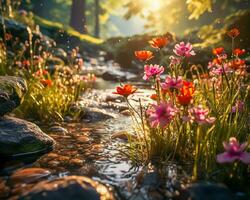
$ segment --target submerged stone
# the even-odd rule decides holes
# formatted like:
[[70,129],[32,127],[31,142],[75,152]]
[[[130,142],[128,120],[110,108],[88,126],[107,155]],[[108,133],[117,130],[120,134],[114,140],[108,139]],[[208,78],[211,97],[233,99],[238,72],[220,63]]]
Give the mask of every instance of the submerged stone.
[[25,80],[21,78],[12,76],[0,76],[0,116],[2,116],[5,114],[10,112],[20,105],[21,102],[23,97],[27,91],[27,85]]
[[96,108],[85,108],[87,109],[83,109],[85,110],[81,112],[80,116],[81,120],[88,122],[92,122],[92,123],[96,122],[103,121],[114,118],[115,117],[111,114],[106,112],[105,110]]
[[205,183],[197,183],[188,187],[185,191],[181,193],[180,197],[179,197],[175,199],[186,200],[236,200],[235,196],[232,193],[227,187],[221,184]]
[[106,186],[95,181],[89,178],[81,176],[69,176],[50,181],[44,181],[37,184],[32,188],[23,194],[17,199],[22,200],[28,199],[31,200],[53,200],[57,199],[72,200],[103,200],[113,200],[115,199],[113,195]]
[[29,183],[34,182],[43,178],[47,177],[52,173],[49,170],[41,168],[27,168],[25,169],[21,169],[14,172],[10,178],[11,182],[14,183]]
[[68,130],[60,126],[53,126],[49,128],[49,131],[54,132],[66,134],[68,134]]
[[20,119],[6,116],[0,119],[0,156],[6,157],[7,159],[12,158],[19,158],[26,161],[30,156],[35,159],[52,149],[55,142],[52,138],[47,135],[36,125],[30,122]]

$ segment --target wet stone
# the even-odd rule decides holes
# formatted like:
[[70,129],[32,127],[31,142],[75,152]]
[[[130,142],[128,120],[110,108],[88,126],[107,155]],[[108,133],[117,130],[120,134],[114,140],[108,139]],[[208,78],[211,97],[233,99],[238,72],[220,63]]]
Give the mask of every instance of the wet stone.
[[51,153],[47,154],[47,157],[53,159],[53,158],[57,158],[59,155],[55,153]]
[[19,158],[26,161],[30,159],[34,160],[39,157],[43,154],[48,152],[53,149],[55,142],[52,138],[45,134],[36,124],[20,119],[13,117],[8,117],[6,116],[0,119],[0,156],[6,157],[10,157],[15,156],[13,157]]
[[81,136],[77,138],[77,141],[81,143],[88,143],[90,140],[88,136]]
[[89,123],[92,122],[92,123],[96,122],[103,121],[114,118],[115,117],[106,111],[102,109],[94,108],[87,108],[82,112],[81,112],[80,116],[81,120]]
[[119,132],[113,133],[111,137],[111,139],[120,139],[126,141],[130,140],[128,139],[132,140],[136,140],[136,136],[126,132],[127,131],[121,131]]
[[49,170],[41,168],[28,168],[24,169],[21,169],[14,172],[10,178],[11,182],[14,183],[29,183],[34,182],[43,178],[47,177],[52,174],[51,173]]
[[226,186],[221,184],[205,183],[197,183],[188,187],[188,188],[181,192],[180,196],[179,196],[174,199],[179,200],[223,200],[236,200],[235,196],[231,193],[231,192]]
[[51,167],[56,167],[60,165],[60,162],[55,160],[52,160],[48,162],[48,165]]
[[113,200],[115,199],[113,195],[107,187],[89,178],[80,176],[69,176],[58,179],[50,181],[44,181],[37,184],[32,188],[21,195],[18,199],[21,200],[29,199],[30,200],[53,200],[57,199],[70,200],[76,199],[87,200],[101,200],[99,199]]
[[124,110],[119,113],[125,116],[131,116],[131,112],[128,110]]
[[56,159],[61,162],[66,162],[70,160],[70,157],[66,156],[61,156]]
[[20,105],[20,104],[22,101],[23,97],[27,91],[27,84],[25,80],[19,77],[9,76],[0,76],[0,116],[2,116],[5,114],[10,112]]
[[82,166],[84,163],[84,161],[80,159],[76,158],[72,159],[68,162],[72,165],[75,166]]
[[68,134],[68,130],[60,126],[53,126],[50,128],[49,129],[50,132],[55,132],[59,133]]

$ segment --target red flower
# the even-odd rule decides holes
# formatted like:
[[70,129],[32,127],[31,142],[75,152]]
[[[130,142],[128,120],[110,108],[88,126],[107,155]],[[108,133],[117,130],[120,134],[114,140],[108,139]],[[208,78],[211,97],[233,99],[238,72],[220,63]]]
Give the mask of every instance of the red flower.
[[177,96],[177,98],[178,102],[182,105],[188,105],[191,101],[193,97],[193,95],[195,91],[195,89],[192,82],[184,81],[183,82],[183,86],[180,90],[180,92],[181,94]]
[[150,41],[149,42],[150,45],[154,48],[162,48],[168,44],[169,42],[168,38],[164,37],[156,37],[158,38],[154,38]]
[[51,87],[53,83],[52,80],[48,79],[43,79],[39,81],[46,87],[49,86],[47,87]]
[[6,41],[10,41],[11,40],[13,36],[11,34],[7,33],[5,35],[5,39]]
[[153,52],[149,51],[135,51],[135,55],[137,58],[138,59],[142,61],[147,61],[151,59],[152,57],[153,59]]
[[132,94],[136,92],[137,88],[136,88],[133,86],[129,84],[125,84],[124,86],[120,87],[116,87],[116,92],[113,92],[113,94],[117,94],[122,96],[127,97]]
[[230,62],[229,63],[229,67],[235,70],[241,69],[241,68],[245,66],[245,60],[240,59],[236,59]]
[[178,103],[185,106],[189,104],[190,104],[191,101],[193,97],[188,95],[178,95],[177,97]]
[[37,73],[36,71],[34,75],[37,76],[47,75],[49,72],[47,70],[43,70],[41,69],[37,71]]
[[219,47],[219,48],[212,49],[214,50],[212,51],[214,55],[220,55],[224,52],[224,48],[223,47]]
[[241,55],[245,54],[246,50],[245,52],[245,49],[241,49],[237,48],[235,50],[234,48],[233,54],[237,56],[241,56]]
[[26,68],[27,70],[30,66],[30,61],[29,60],[26,60],[22,61],[22,67]]
[[231,37],[232,38],[236,38],[240,33],[240,31],[236,28],[234,28],[230,30],[227,32],[227,35]]

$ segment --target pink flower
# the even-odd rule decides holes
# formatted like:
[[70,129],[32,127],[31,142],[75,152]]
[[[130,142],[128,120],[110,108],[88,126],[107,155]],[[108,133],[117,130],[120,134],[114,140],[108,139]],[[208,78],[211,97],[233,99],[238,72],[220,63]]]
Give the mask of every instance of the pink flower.
[[180,42],[180,44],[176,44],[175,47],[176,48],[172,51],[178,56],[184,57],[188,57],[196,55],[194,51],[192,49],[192,45],[189,43],[185,44],[184,42]]
[[231,137],[229,140],[229,143],[223,142],[223,144],[225,151],[224,153],[218,154],[216,159],[218,163],[231,163],[237,160],[238,160],[246,164],[250,164],[250,153],[248,153],[245,151],[248,145],[247,142],[240,144],[239,143],[235,137]]
[[171,56],[169,57],[170,61],[170,66],[179,65],[181,63],[181,59],[177,57]]
[[152,77],[158,77],[164,72],[164,68],[162,65],[161,67],[158,65],[154,65],[150,64],[152,65],[145,65],[144,68],[144,74],[143,79],[146,80],[150,79]]
[[177,78],[169,76],[166,76],[166,78],[165,82],[161,84],[162,89],[164,90],[171,89],[178,89],[182,87],[183,85],[183,80],[181,76],[178,76]]
[[209,111],[208,109],[204,109],[200,104],[199,106],[189,109],[190,114],[191,113],[193,121],[197,122],[199,124],[210,124],[214,123],[215,119],[214,117],[208,117]]
[[163,102],[158,105],[153,105],[152,109],[149,109],[147,112],[147,113],[149,116],[149,120],[151,127],[156,128],[158,125],[163,128],[167,126],[172,120],[177,112],[178,112],[177,108],[175,108],[171,103],[165,102]]
[[231,111],[232,113],[241,112],[244,110],[244,102],[242,101],[237,101],[234,106],[233,106]]
[[218,65],[216,66],[210,66],[210,73],[211,77],[213,75],[219,75],[231,73],[234,71],[230,68],[229,68],[228,64],[224,64],[223,67]]

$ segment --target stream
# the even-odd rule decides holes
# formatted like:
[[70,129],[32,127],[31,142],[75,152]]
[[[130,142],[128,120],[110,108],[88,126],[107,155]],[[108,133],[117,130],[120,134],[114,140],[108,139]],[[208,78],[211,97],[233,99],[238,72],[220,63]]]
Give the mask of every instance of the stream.
[[[185,172],[183,168],[173,163],[163,166],[160,170],[150,165],[146,167],[133,166],[131,162],[121,153],[124,149],[122,145],[127,143],[124,132],[133,132],[132,120],[127,112],[120,112],[126,110],[126,105],[119,96],[111,95],[117,85],[118,82],[106,81],[98,77],[95,87],[92,91],[83,94],[80,104],[90,107],[97,108],[113,116],[112,118],[94,122],[88,119],[80,122],[74,122],[52,123],[48,125],[38,124],[44,132],[53,138],[56,142],[54,150],[44,155],[34,162],[30,164],[25,164],[18,161],[12,161],[4,164],[4,168],[0,172],[0,181],[5,180],[5,185],[1,187],[0,183],[0,199],[15,199],[24,192],[38,182],[44,180],[52,180],[58,178],[72,175],[87,176],[106,185],[111,187],[117,199],[142,200],[175,199],[175,197],[184,186],[189,183],[190,177],[190,171],[187,166]],[[13,181],[11,175],[16,169],[39,168],[46,169],[50,171],[46,176],[36,177],[30,177],[26,183],[25,178]],[[142,88],[136,96],[146,102],[153,91]],[[140,83],[133,83],[139,87],[146,88]],[[137,103],[135,99],[134,103]]]

